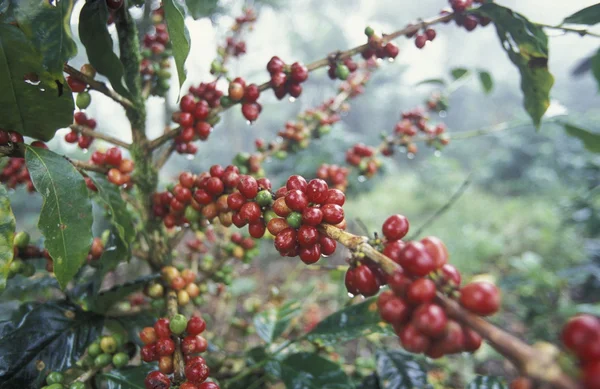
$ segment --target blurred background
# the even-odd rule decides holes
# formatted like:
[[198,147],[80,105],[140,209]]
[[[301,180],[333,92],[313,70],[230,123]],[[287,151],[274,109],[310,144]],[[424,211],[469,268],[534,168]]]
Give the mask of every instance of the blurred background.
[[[551,96],[551,105],[539,131],[534,128],[523,108],[519,74],[500,45],[492,25],[469,33],[451,24],[437,26],[438,38],[419,51],[412,40],[397,39],[401,51],[395,62],[382,62],[365,88],[367,92],[351,101],[351,108],[328,136],[312,142],[309,148],[282,161],[274,160],[265,165],[266,173],[277,187],[292,173],[313,177],[320,163],[344,163],[345,151],[357,142],[378,146],[381,132],[392,132],[402,112],[422,104],[439,86],[418,83],[431,77],[451,80],[450,71],[458,67],[471,70],[472,76],[464,79],[448,97],[448,109],[432,120],[446,123],[451,135],[507,123],[512,129],[453,141],[440,153],[422,145],[414,159],[400,153],[385,159],[381,174],[368,180],[352,175],[345,210],[352,232],[364,234],[379,230],[385,217],[396,212],[408,216],[414,231],[443,206],[460,187],[465,192],[423,232],[440,237],[448,246],[452,261],[467,277],[478,275],[494,279],[504,291],[504,311],[493,320],[522,338],[553,340],[565,319],[577,311],[600,312],[600,157],[585,150],[580,141],[567,135],[557,119],[597,130],[600,117],[598,86],[589,72],[579,76],[572,74],[580,62],[598,49],[598,39],[550,30],[550,69],[556,80]],[[434,16],[446,5],[444,0],[401,2],[389,0],[306,0],[302,1],[270,0],[266,1],[221,1],[217,12],[210,17],[188,22],[193,47],[187,63],[188,78],[184,88],[213,79],[209,72],[217,47],[243,6],[254,6],[259,18],[253,30],[245,35],[247,54],[229,63],[230,75],[243,77],[249,82],[261,83],[267,80],[265,65],[274,54],[289,62],[311,62],[339,49],[345,49],[365,43],[364,29],[368,24],[377,31],[392,32],[415,20]],[[195,158],[174,155],[160,174],[164,185],[173,181],[183,169],[201,173],[214,164],[228,164],[239,151],[253,151],[255,138],[274,140],[279,129],[301,112],[335,96],[340,81],[331,81],[324,68],[311,74],[300,99],[277,101],[269,90],[260,98],[264,108],[259,119],[250,126],[237,108],[227,111],[208,141],[200,143]],[[279,258],[271,243],[265,241],[261,257],[232,284],[233,299],[241,304],[246,295],[271,286],[265,293],[299,298],[321,318],[347,300],[342,288],[328,287],[333,277],[340,286],[343,273],[299,270],[297,260]],[[595,2],[591,1],[498,0],[536,22],[556,25],[566,16]],[[93,102],[88,114],[99,122],[97,129],[130,142],[130,129],[122,108],[93,91]],[[153,138],[161,134],[177,104],[177,90],[173,87],[167,100],[153,96],[149,101],[148,129]],[[13,208],[22,228],[35,226],[40,198],[19,191],[12,194]],[[487,347],[477,354],[477,371],[503,372],[506,367]],[[62,140],[64,132],[59,132],[50,145],[56,151],[84,159],[90,157]],[[476,71],[486,70],[493,76],[493,90],[488,95],[482,90]],[[77,68],[86,62],[83,46],[72,63]],[[286,282],[286,276],[295,269],[303,284]],[[343,265],[343,250],[328,262]],[[456,357],[450,364],[464,364],[466,360]],[[310,286],[313,293],[301,295]],[[464,368],[465,375],[475,370]]]

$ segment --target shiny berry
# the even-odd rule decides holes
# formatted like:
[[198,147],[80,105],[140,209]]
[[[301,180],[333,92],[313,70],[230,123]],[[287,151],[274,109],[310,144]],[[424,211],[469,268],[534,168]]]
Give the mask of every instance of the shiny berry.
[[391,216],[386,219],[382,226],[382,232],[388,240],[396,240],[401,239],[408,233],[409,227],[409,223],[407,218],[402,215],[397,214]]
[[417,330],[423,334],[432,337],[437,337],[443,334],[447,323],[447,317],[443,309],[439,306],[435,304],[423,304],[416,309],[412,316],[412,322]]
[[492,315],[498,311],[500,304],[500,293],[497,287],[491,283],[483,282],[475,282],[468,284],[461,289],[460,303],[467,309],[479,315],[484,316]]
[[321,207],[323,214],[323,222],[335,225],[341,223],[344,219],[344,212],[341,206],[334,204],[326,204]]
[[169,389],[171,384],[170,379],[166,375],[159,371],[151,371],[147,376],[144,382],[146,389]]

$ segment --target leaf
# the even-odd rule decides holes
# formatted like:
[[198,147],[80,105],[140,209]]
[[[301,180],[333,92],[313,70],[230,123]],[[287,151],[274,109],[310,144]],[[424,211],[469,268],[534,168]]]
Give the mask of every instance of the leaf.
[[156,274],[136,278],[136,280],[120,285],[115,286],[94,296],[88,296],[87,301],[84,302],[84,306],[87,305],[87,309],[93,312],[104,314],[117,302],[121,301],[125,297],[133,293],[141,290],[150,282],[161,277]]
[[492,77],[490,73],[486,71],[480,70],[478,73],[479,79],[483,89],[485,93],[490,93],[493,89],[493,81]]
[[598,50],[595,55],[594,54],[591,58],[591,69],[592,73],[598,84],[599,91],[600,89],[600,50]]
[[120,368],[122,369],[112,369],[107,372],[96,375],[96,383],[98,387],[105,387],[108,389],[145,389],[144,380],[149,372],[156,370],[155,364],[144,363],[139,366]]
[[600,133],[590,131],[574,125],[566,123],[562,123],[565,130],[569,135],[577,138],[582,141],[585,148],[589,151],[595,153],[600,153]]
[[485,3],[476,12],[488,17],[495,23],[498,36],[504,49],[513,63],[518,67],[521,75],[521,88],[524,94],[524,107],[536,126],[540,127],[542,117],[550,105],[549,93],[554,83],[554,79],[548,68],[548,40],[543,28],[532,23],[523,16],[505,7],[492,3]]
[[63,302],[41,304],[36,306],[19,319],[18,323],[13,330],[5,334],[0,339],[0,389],[6,389],[40,387],[47,371],[63,371],[70,367],[84,352],[88,344],[92,342],[100,334],[103,324],[103,317],[94,314],[83,312],[76,307]]
[[0,184],[0,294],[5,288],[8,277],[10,265],[13,259],[13,242],[16,225],[15,218],[11,208],[10,202],[7,191],[3,184]]
[[218,10],[218,6],[219,0],[186,0],[186,4],[189,11],[191,15],[194,19],[198,19],[209,16],[213,14]]
[[361,383],[358,389],[381,389],[377,375],[374,373],[365,378]]
[[182,86],[186,78],[186,74],[184,66],[190,50],[190,40],[188,31],[185,25],[185,13],[180,6],[175,0],[164,0],[163,4],[167,26],[172,45],[173,54],[176,64],[180,87]]
[[41,278],[34,278],[22,277],[16,282],[10,282],[2,295],[2,298],[7,300],[11,299],[20,300],[24,300],[34,294],[37,298],[48,289],[53,288],[60,288],[55,278],[51,276],[45,276]]
[[295,301],[291,301],[278,308],[269,309],[260,313],[255,316],[253,321],[257,333],[265,342],[270,343],[279,338],[288,327],[291,321],[300,311],[301,306],[299,302]]
[[563,24],[567,23],[572,24],[577,24],[594,25],[600,22],[600,4],[596,4],[585,8],[571,15],[564,19]]
[[93,221],[92,208],[84,178],[65,158],[45,149],[26,146],[25,159],[33,184],[44,200],[39,219],[38,226],[45,238],[45,247],[54,261],[54,272],[60,285],[63,290],[85,262],[92,242],[92,225]]
[[63,64],[77,54],[77,46],[72,37],[70,25],[70,20],[73,8],[73,0],[63,0],[52,5],[46,0],[22,0],[17,3],[15,14],[19,27],[30,39],[42,57],[45,69],[57,79],[64,80],[63,71]]
[[81,11],[79,21],[79,36],[82,43],[85,46],[89,62],[98,72],[108,78],[114,90],[123,96],[130,97],[130,94],[124,84],[124,70],[123,65],[113,50],[113,39],[108,31],[107,22],[109,15],[107,7],[106,1],[87,1]]
[[130,340],[134,342],[141,347],[144,345],[141,341],[139,337],[139,333],[144,327],[151,326],[156,320],[156,314],[151,311],[142,311],[136,315],[114,318],[126,331]]
[[121,195],[118,187],[107,180],[105,175],[99,173],[91,172],[87,174],[91,178],[98,189],[98,195],[108,208],[110,212],[111,221],[117,232],[125,248],[129,251],[130,245],[135,237],[135,233],[131,215],[127,209],[127,206]]
[[455,81],[469,74],[469,70],[465,68],[455,68],[451,70],[451,74]]
[[380,386],[383,389],[401,389],[422,388],[429,387],[427,379],[427,372],[420,364],[415,361],[411,355],[399,350],[389,350],[379,349],[376,353],[377,372]]
[[466,389],[506,389],[507,387],[503,380],[499,377],[483,376],[478,376],[467,385]]
[[310,353],[298,353],[287,356],[281,363],[281,378],[288,389],[347,389],[355,387],[350,379],[344,372],[339,365],[316,354]]
[[349,306],[332,314],[317,324],[307,335],[307,339],[311,341],[319,340],[326,345],[337,344],[373,333],[384,332],[390,328],[381,321],[377,308],[375,298],[370,298],[361,303]]
[[446,85],[446,81],[442,79],[428,79],[421,81],[414,85],[416,85],[416,86],[429,84],[445,86]]
[[0,24],[0,85],[4,86],[0,97],[0,106],[2,106],[2,115],[0,115],[0,128],[16,131],[24,135],[47,141],[53,137],[57,129],[66,127],[71,124],[74,104],[72,94],[63,91],[62,74],[60,80],[56,80],[42,68],[42,58],[33,45],[21,30],[12,25]]

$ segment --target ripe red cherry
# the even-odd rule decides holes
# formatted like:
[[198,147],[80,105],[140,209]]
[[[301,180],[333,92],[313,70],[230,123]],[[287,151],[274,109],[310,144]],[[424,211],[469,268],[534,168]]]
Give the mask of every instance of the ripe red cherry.
[[197,316],[192,316],[189,320],[187,325],[186,330],[189,335],[198,335],[202,333],[205,329],[206,327],[206,322],[201,318]]
[[480,335],[474,331],[467,327],[463,327],[464,343],[464,351],[473,352],[479,349],[482,343],[482,339]]
[[427,355],[433,358],[438,358],[444,355],[457,353],[464,350],[464,335],[462,327],[456,321],[449,319],[446,326],[446,330],[443,336],[435,341],[427,352]]
[[239,214],[243,221],[250,223],[254,223],[258,222],[261,216],[261,210],[259,205],[255,202],[247,202],[240,208]]
[[409,223],[407,218],[402,215],[397,214],[391,216],[386,219],[382,226],[382,232],[388,240],[396,240],[401,239],[408,233],[409,227]]
[[209,369],[207,365],[201,363],[195,362],[197,363],[190,363],[186,364],[185,369],[185,375],[188,380],[194,383],[202,383],[208,378],[209,374]]
[[455,12],[463,12],[472,5],[472,0],[450,0],[450,4],[452,8]]
[[319,241],[320,246],[321,244],[321,251],[322,255],[331,255],[335,252],[336,246],[337,245],[336,241],[326,236],[320,236]]
[[190,201],[192,196],[191,190],[187,188],[180,185],[176,185],[173,189],[173,192],[174,196],[179,202],[186,203]]
[[67,78],[67,83],[71,89],[73,93],[80,93],[84,91],[86,87],[86,83],[79,80],[73,77],[69,76]]
[[419,35],[416,36],[415,41],[415,46],[420,49],[424,47],[427,41],[427,37],[428,36],[419,34]]
[[156,345],[157,344],[153,343],[152,344],[148,344],[142,347],[140,351],[141,359],[145,362],[150,362],[158,360],[158,355],[156,351]]
[[435,269],[435,263],[431,257],[430,257],[422,243],[413,241],[406,244],[406,245],[402,250],[400,254],[399,261],[400,265],[410,274],[421,277],[426,275]]
[[257,85],[255,84],[251,84],[247,86],[246,87],[244,91],[244,101],[247,103],[252,103],[257,101],[260,95],[260,91]]
[[160,318],[162,319],[158,319],[154,326],[155,331],[158,338],[169,338],[171,334],[171,332],[169,327],[170,321],[166,318]]
[[392,324],[401,325],[407,318],[410,313],[410,308],[408,304],[404,301],[396,296],[392,296],[386,301],[381,303],[379,307],[379,312],[382,319],[387,322]]
[[[220,389],[220,388],[216,383],[212,382],[204,382],[198,386],[198,389]],[[180,389],[185,389],[181,387],[180,387]]]
[[308,184],[306,180],[304,177],[297,175],[293,175],[288,178],[288,179],[286,183],[286,187],[287,191],[296,189],[301,191],[304,192],[307,190]]
[[410,303],[415,304],[420,304],[430,302],[435,298],[436,292],[436,284],[432,280],[425,278],[421,278],[416,280],[408,287],[407,294],[407,298]]
[[156,351],[159,356],[166,356],[171,355],[174,353],[175,349],[175,343],[169,338],[162,338],[156,341]]
[[482,316],[492,315],[498,311],[500,304],[500,293],[497,287],[491,283],[483,282],[475,282],[468,284],[461,289],[460,303],[466,308],[471,311]]
[[321,255],[321,250],[320,245],[316,244],[308,247],[301,247],[299,251],[299,256],[302,261],[306,264],[314,264],[320,259]]
[[336,204],[340,206],[343,206],[345,202],[345,195],[343,192],[338,189],[329,189],[327,195],[327,199],[325,202],[329,204]]
[[426,250],[435,263],[435,268],[438,269],[442,267],[447,263],[448,259],[448,252],[446,247],[444,243],[438,238],[433,236],[422,238],[421,242],[425,247]]
[[329,189],[327,184],[324,180],[320,179],[313,179],[307,184],[306,191],[307,196],[310,202],[321,204],[325,203],[328,198],[329,193],[328,192]]
[[447,322],[447,317],[443,309],[439,306],[435,304],[423,304],[416,309],[412,316],[412,322],[419,331],[425,335],[432,337],[437,337],[444,333]]
[[124,1],[125,0],[106,0],[107,7],[113,10],[117,10],[118,9],[123,5]]
[[188,381],[187,381],[183,383],[179,386],[179,389],[199,389],[198,386]]
[[367,297],[375,295],[379,290],[379,285],[377,279],[375,275],[370,268],[364,265],[359,265],[361,266],[356,267],[354,273],[354,284],[358,290],[363,296]]
[[243,116],[249,121],[251,122],[255,121],[258,117],[261,111],[261,107],[258,103],[254,102],[255,103],[246,103],[242,104],[242,108],[241,108]]
[[307,67],[303,64],[298,62],[296,62],[291,65],[290,71],[290,75],[293,81],[297,83],[301,83],[305,81],[308,77],[308,71]]
[[145,345],[153,343],[158,339],[155,331],[153,327],[145,327],[141,332],[140,330],[139,336],[141,340]]
[[301,247],[309,247],[315,245],[319,240],[319,233],[315,227],[305,225],[301,225],[297,232],[297,238],[298,242]]
[[583,314],[574,317],[569,320],[562,329],[561,336],[562,343],[569,349],[575,352],[581,350],[586,343],[590,342],[600,334],[600,320],[592,315],[587,314]]
[[190,189],[193,187],[195,178],[193,174],[190,172],[182,172],[179,177],[179,181],[182,186]]
[[221,179],[216,177],[210,177],[206,182],[206,191],[210,194],[214,196],[217,196],[224,192],[224,185]]
[[281,252],[285,252],[290,250],[294,248],[296,244],[296,237],[297,235],[295,230],[291,228],[287,228],[277,234],[275,238],[274,243],[276,249]]
[[287,85],[287,92],[291,95],[289,96],[296,98],[300,96],[302,92],[302,87],[300,84],[296,83],[292,83]]
[[121,162],[122,158],[122,154],[120,149],[116,147],[112,147],[107,150],[105,154],[105,163],[114,166],[119,166]]
[[251,176],[246,175],[242,175],[238,184],[237,188],[243,196],[247,199],[254,199],[258,192],[258,184],[255,178]]
[[197,134],[200,140],[207,140],[210,135],[212,131],[212,127],[208,122],[200,121],[195,123],[195,128],[196,134]]
[[323,222],[335,225],[341,223],[344,219],[344,212],[341,206],[334,204],[326,204],[321,207],[323,214]]
[[[286,193],[285,200],[286,205],[292,210],[302,212],[308,205],[309,200],[306,194],[300,190],[294,189],[295,190],[290,190]],[[325,217],[325,211],[324,213],[324,219]]]
[[209,170],[211,176],[214,177],[221,178],[225,172],[225,169],[220,165],[212,165]]
[[146,389],[169,389],[171,384],[170,379],[164,374],[159,371],[154,371],[149,373],[146,377],[144,382]]
[[180,107],[183,112],[193,113],[195,109],[196,105],[194,98],[192,95],[186,95],[181,98],[180,103]]
[[349,268],[346,273],[345,278],[345,285],[348,292],[353,295],[358,295],[360,292],[357,287],[355,283],[355,274],[356,268]]
[[316,226],[320,224],[322,222],[323,218],[323,214],[320,208],[312,207],[309,207],[305,208],[302,214],[302,223],[307,225]]
[[429,338],[424,335],[418,331],[414,325],[409,323],[401,329],[399,334],[400,343],[404,349],[410,352],[415,353],[423,353],[429,348],[430,342]]
[[267,69],[270,74],[278,73],[283,71],[285,64],[279,57],[275,56],[273,56],[270,60],[267,65]]
[[249,232],[249,233],[252,237],[258,239],[263,237],[265,233],[266,229],[265,223],[261,221],[257,221],[259,222],[251,223],[248,228]]
[[444,264],[441,270],[443,279],[447,283],[456,286],[460,286],[461,282],[461,275],[459,271],[454,266],[449,264]]
[[386,244],[383,251],[383,254],[388,257],[393,261],[399,264],[400,264],[400,256],[403,249],[406,245],[403,241],[397,240],[399,241],[393,241],[389,243]]
[[588,364],[584,366],[583,371],[583,376],[582,381],[585,389],[600,389],[600,360],[597,360]]
[[403,296],[406,294],[409,287],[412,283],[409,277],[407,277],[402,268],[398,268],[392,275],[388,275],[387,282],[390,288],[399,296]]
[[425,32],[425,34],[427,38],[429,41],[433,41],[437,35],[435,30],[430,28],[428,28]]
[[287,76],[286,74],[282,72],[277,72],[279,73],[272,73],[270,83],[275,89],[279,88],[283,88],[287,80]]

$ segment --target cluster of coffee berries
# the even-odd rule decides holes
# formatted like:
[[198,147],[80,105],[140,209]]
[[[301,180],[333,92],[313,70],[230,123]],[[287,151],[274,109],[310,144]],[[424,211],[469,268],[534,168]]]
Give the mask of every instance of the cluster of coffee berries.
[[349,172],[346,167],[341,167],[337,165],[333,164],[321,164],[317,169],[316,174],[317,178],[324,180],[329,186],[343,191],[347,188],[348,184],[348,176]]
[[260,238],[264,235],[266,228],[266,222],[263,215],[273,203],[273,196],[271,192],[271,182],[266,178],[262,178],[256,179],[252,176],[246,175],[241,175],[237,187],[237,191],[230,194],[227,198],[227,206],[233,212],[231,220],[236,227],[241,228],[248,225],[248,230],[250,235],[255,238]]
[[270,60],[267,65],[267,69],[270,74],[270,84],[274,91],[276,97],[281,100],[288,94],[293,98],[296,98],[300,96],[302,92],[302,88],[301,84],[308,79],[308,68],[303,64],[299,62],[295,62],[290,66],[286,65],[285,62],[275,55]]
[[235,232],[231,234],[230,241],[223,248],[226,254],[234,258],[241,260],[245,263],[249,263],[252,259],[258,255],[259,251],[255,240],[251,237],[244,237],[240,232]]
[[221,98],[221,104],[226,107],[237,103],[241,103],[241,111],[244,117],[250,122],[254,122],[258,117],[263,107],[257,101],[260,95],[260,90],[257,84],[252,84],[246,85],[246,82],[241,77],[237,77],[229,84],[228,91],[228,95]]
[[141,357],[144,362],[158,362],[159,370],[149,373],[145,380],[145,388],[150,389],[168,389],[172,386],[170,376],[174,371],[174,355],[176,347],[176,338],[185,359],[185,368],[184,372],[186,381],[179,386],[180,389],[216,389],[220,388],[213,382],[205,382],[209,376],[209,369],[204,358],[198,355],[208,349],[208,342],[201,335],[206,328],[206,322],[198,316],[193,316],[188,320],[182,314],[177,314],[170,319],[161,318],[151,327],[146,327],[140,332],[139,336],[144,345],[141,350]]
[[481,337],[470,329],[449,318],[442,306],[436,303],[437,292],[446,293],[452,296],[460,292],[460,304],[468,310],[482,316],[493,315],[500,307],[500,293],[494,285],[484,282],[473,282],[460,288],[461,276],[457,269],[448,263],[448,252],[443,242],[435,237],[427,237],[419,241],[402,241],[409,229],[409,221],[403,215],[392,215],[383,223],[382,230],[384,239],[374,238],[371,243],[380,249],[386,256],[399,265],[394,274],[383,276],[379,270],[375,271],[372,264],[366,261],[348,270],[345,281],[349,293],[370,296],[377,294],[381,286],[387,284],[390,289],[380,294],[377,305],[382,319],[393,326],[395,333],[399,336],[401,345],[409,352],[423,353],[432,358],[465,351],[472,352],[481,346]]
[[338,79],[343,80],[347,80],[348,77],[358,69],[358,64],[353,61],[351,57],[346,58],[342,60],[337,60],[334,56],[330,61],[328,68],[328,74],[329,78],[333,80]]
[[77,364],[84,368],[96,368],[101,369],[112,364],[114,367],[121,368],[128,364],[131,356],[135,354],[135,347],[132,343],[128,343],[126,337],[122,334],[116,332],[111,335],[103,336],[98,339],[89,345],[87,349],[87,355]]
[[47,384],[41,387],[43,389],[85,389],[86,387],[85,383],[77,381],[67,384],[64,374],[62,372],[54,371],[47,374],[45,382]]
[[429,124],[429,118],[423,110],[418,108],[403,113],[400,121],[395,124],[393,139],[387,139],[386,147],[381,151],[384,155],[388,156],[393,154],[395,144],[406,147],[407,152],[411,154],[416,154],[418,150],[417,146],[414,142],[414,138],[419,134],[425,135],[427,145],[432,146],[438,149],[442,148],[448,144],[450,139],[446,131],[446,127],[442,122],[435,125]]
[[253,176],[258,177],[264,176],[264,170],[262,167],[262,162],[265,156],[259,153],[253,154],[249,154],[245,152],[239,152],[234,158],[232,162],[239,170],[240,174],[248,174]]
[[35,272],[35,266],[28,262],[23,261],[25,260],[35,258],[40,258],[44,256],[43,251],[37,247],[29,244],[30,240],[30,235],[26,232],[22,231],[15,234],[13,241],[13,259],[8,268],[7,278],[12,278],[18,274],[28,277],[33,276]]
[[[471,13],[464,13],[475,3],[484,3],[486,0],[448,0],[452,9],[456,14],[454,18],[456,25],[463,27],[468,31],[473,31],[479,24],[483,27],[487,26],[491,22],[490,18],[484,16]],[[442,15],[450,13],[450,10],[442,10]]]
[[195,154],[198,148],[192,142],[197,139],[203,141],[207,140],[213,129],[212,125],[216,124],[217,117],[214,119],[209,117],[211,108],[214,108],[220,105],[220,100],[223,94],[222,92],[216,89],[216,82],[209,83],[201,83],[198,87],[190,86],[189,93],[182,97],[180,103],[180,111],[173,113],[172,120],[180,125],[181,131],[175,139],[176,151],[180,154]]
[[[177,298],[179,306],[185,306],[193,299],[199,296],[200,292],[200,288],[196,282],[197,275],[191,269],[184,269],[180,272],[175,266],[164,266],[161,271],[163,281],[173,290],[177,291]],[[159,296],[152,296],[155,298],[162,296],[162,290]]]
[[151,94],[164,97],[170,86],[170,82],[171,74],[170,70],[171,43],[166,23],[164,21],[164,10],[161,8],[153,11],[152,18],[154,26],[154,32],[146,34],[143,39],[142,60],[140,63],[140,70],[145,84],[150,86],[150,90]]
[[272,206],[272,212],[266,212],[265,219],[269,232],[275,237],[274,245],[281,255],[290,257],[299,256],[302,261],[307,264],[317,263],[321,256],[333,255],[337,242],[320,232],[317,228],[321,223],[331,224],[343,229],[346,223],[342,206],[346,200],[343,192],[337,189],[330,189],[325,181],[318,179],[314,179],[308,182],[301,176],[295,175],[288,178],[286,186],[279,189],[275,194],[276,199]]
[[370,27],[366,27],[364,31],[366,36],[368,37],[368,48],[361,52],[362,57],[366,60],[370,59],[374,57],[382,59],[388,58],[391,60],[395,59],[399,53],[399,48],[394,43],[390,42],[384,43],[383,37],[375,33],[375,31]]
[[[77,143],[80,148],[85,150],[89,148],[94,140],[93,137],[81,134],[74,130],[71,130],[71,132],[67,133],[64,138],[66,142],[71,143]],[[96,120],[92,118],[88,118],[86,114],[82,111],[74,112],[74,125],[81,126],[93,131],[96,128],[97,124]]]
[[372,147],[359,143],[349,149],[346,153],[346,162],[349,164],[358,168],[361,174],[367,177],[371,177],[376,174],[382,163],[375,157],[376,150]]
[[117,147],[112,147],[103,152],[97,150],[92,153],[90,160],[93,164],[109,168],[107,175],[108,180],[112,183],[119,186],[129,184],[131,181],[131,173],[134,169],[134,162],[128,158],[123,158],[121,150]]
[[567,349],[575,355],[582,370],[581,379],[584,389],[600,389],[600,318],[589,314],[582,314],[574,317],[569,320],[562,329],[561,336],[562,342]]
[[437,32],[432,28],[424,28],[421,34],[415,31],[407,34],[407,38],[415,37],[414,41],[416,48],[420,49],[424,48],[427,43],[432,41],[436,38]]
[[229,36],[226,39],[225,44],[218,47],[217,52],[218,56],[211,64],[211,74],[220,76],[225,74],[229,71],[225,66],[229,57],[238,57],[246,53],[246,43],[240,36],[244,28],[252,29],[253,25],[257,18],[253,8],[244,8],[242,16],[235,17],[235,24],[231,27]]
[[[35,188],[31,180],[24,158],[15,157],[11,157],[5,165],[0,169],[0,182],[6,184],[7,188],[14,189],[20,185],[26,185],[28,192],[35,192]],[[0,145],[7,145],[11,143],[24,143],[23,135],[13,131],[5,131],[0,128]],[[38,141],[33,141],[30,145],[33,147],[48,149],[45,143]]]

